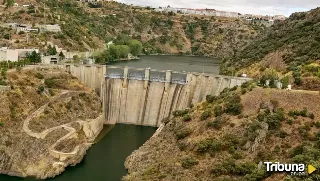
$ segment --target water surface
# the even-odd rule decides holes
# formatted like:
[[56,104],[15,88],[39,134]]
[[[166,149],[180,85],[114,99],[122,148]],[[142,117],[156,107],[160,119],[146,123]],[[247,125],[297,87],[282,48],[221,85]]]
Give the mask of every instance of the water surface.
[[[103,137],[98,143],[94,145],[88,150],[87,154],[82,162],[74,167],[68,167],[67,170],[60,175],[55,178],[46,180],[50,181],[120,181],[123,176],[127,174],[127,172],[124,166],[125,159],[135,150],[139,148],[142,144],[152,136],[156,129],[152,127],[138,126],[132,125],[118,124],[113,128]],[[0,175],[0,181],[37,181],[33,178],[22,178]]]
[[122,67],[126,66],[130,67],[141,68],[149,68],[163,70],[170,70],[182,72],[184,71],[187,72],[200,72],[215,74],[219,74],[220,59],[214,58],[197,57],[189,56],[178,56],[164,55],[160,55],[158,56],[141,56],[139,60],[121,61],[109,63],[108,65],[112,65]]

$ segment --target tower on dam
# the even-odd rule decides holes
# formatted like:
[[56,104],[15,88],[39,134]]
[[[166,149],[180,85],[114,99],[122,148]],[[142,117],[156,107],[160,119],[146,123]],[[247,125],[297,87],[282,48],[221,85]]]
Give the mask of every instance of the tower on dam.
[[163,118],[169,117],[174,110],[179,110],[184,109],[205,99],[207,95],[219,95],[225,88],[229,88],[240,85],[250,80],[249,78],[235,77],[198,73],[184,73],[167,70],[141,69],[123,67],[110,67],[94,65],[86,66],[88,65],[67,65],[67,70],[74,76],[81,80],[84,84],[97,92],[101,98],[105,115],[105,124],[112,124],[121,123],[151,126],[159,126]]

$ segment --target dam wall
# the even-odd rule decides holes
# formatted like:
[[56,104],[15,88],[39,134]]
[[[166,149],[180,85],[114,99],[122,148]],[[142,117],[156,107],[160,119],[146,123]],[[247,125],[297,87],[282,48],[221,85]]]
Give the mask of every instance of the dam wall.
[[251,79],[247,78],[235,77],[198,73],[184,73],[167,70],[166,71],[147,68],[148,69],[140,69],[124,67],[119,67],[92,65],[66,65],[66,70],[79,79],[84,84],[99,93],[101,97],[105,119],[105,124],[113,124],[120,123],[140,125],[151,126],[157,127],[161,125],[161,120],[171,115],[173,111],[187,108],[191,105],[205,100],[207,95],[213,95],[218,96],[225,88],[229,88],[243,84]]
[[107,68],[105,66],[97,65],[75,65],[69,64],[71,65],[66,65],[66,71],[67,71],[73,76],[77,78],[85,85],[93,90],[98,93],[98,96],[101,92],[101,85],[103,77],[104,77],[103,72],[105,72],[103,69]]
[[[243,84],[243,83],[252,79],[244,78],[195,73],[182,73],[179,76],[177,72],[167,71],[162,71],[158,72],[151,69],[145,69],[143,74],[137,75],[134,78],[130,73],[130,69],[124,67],[123,74],[112,74],[110,69],[106,69],[109,73],[106,74],[105,83],[106,94],[103,99],[105,103],[106,119],[107,124],[123,123],[159,127],[162,119],[170,116],[173,111],[187,108],[191,105],[205,100],[207,95],[214,95],[218,96],[225,88],[229,88]],[[139,71],[137,69],[131,72]]]

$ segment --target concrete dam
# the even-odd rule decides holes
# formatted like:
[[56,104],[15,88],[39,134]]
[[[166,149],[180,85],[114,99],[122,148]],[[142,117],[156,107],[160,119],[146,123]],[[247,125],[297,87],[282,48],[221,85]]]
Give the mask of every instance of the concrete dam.
[[234,77],[197,73],[192,73],[176,72],[168,70],[164,71],[147,68],[147,69],[126,68],[108,66],[90,65],[66,65],[66,70],[76,77],[87,86],[96,91],[100,95],[103,105],[103,110],[105,113],[105,124],[112,124],[121,123],[159,127],[163,118],[169,117],[174,110],[180,110],[188,107],[193,104],[203,101],[207,95],[219,95],[225,88],[229,88],[240,85],[250,80],[249,78]]

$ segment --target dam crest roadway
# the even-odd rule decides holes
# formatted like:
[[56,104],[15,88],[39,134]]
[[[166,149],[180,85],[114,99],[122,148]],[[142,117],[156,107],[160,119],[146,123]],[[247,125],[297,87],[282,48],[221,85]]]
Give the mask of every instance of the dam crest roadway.
[[72,65],[68,64],[61,67],[80,80],[84,84],[97,92],[100,96],[103,106],[103,110],[105,118],[105,124],[113,124],[120,123],[159,127],[161,124],[161,120],[171,115],[173,111],[187,108],[194,104],[198,103],[204,100],[208,94],[217,96],[226,88],[230,88],[241,85],[250,80],[250,78],[236,77],[190,72],[179,72],[168,70],[159,70],[147,68],[145,69],[122,67],[99,65]]

